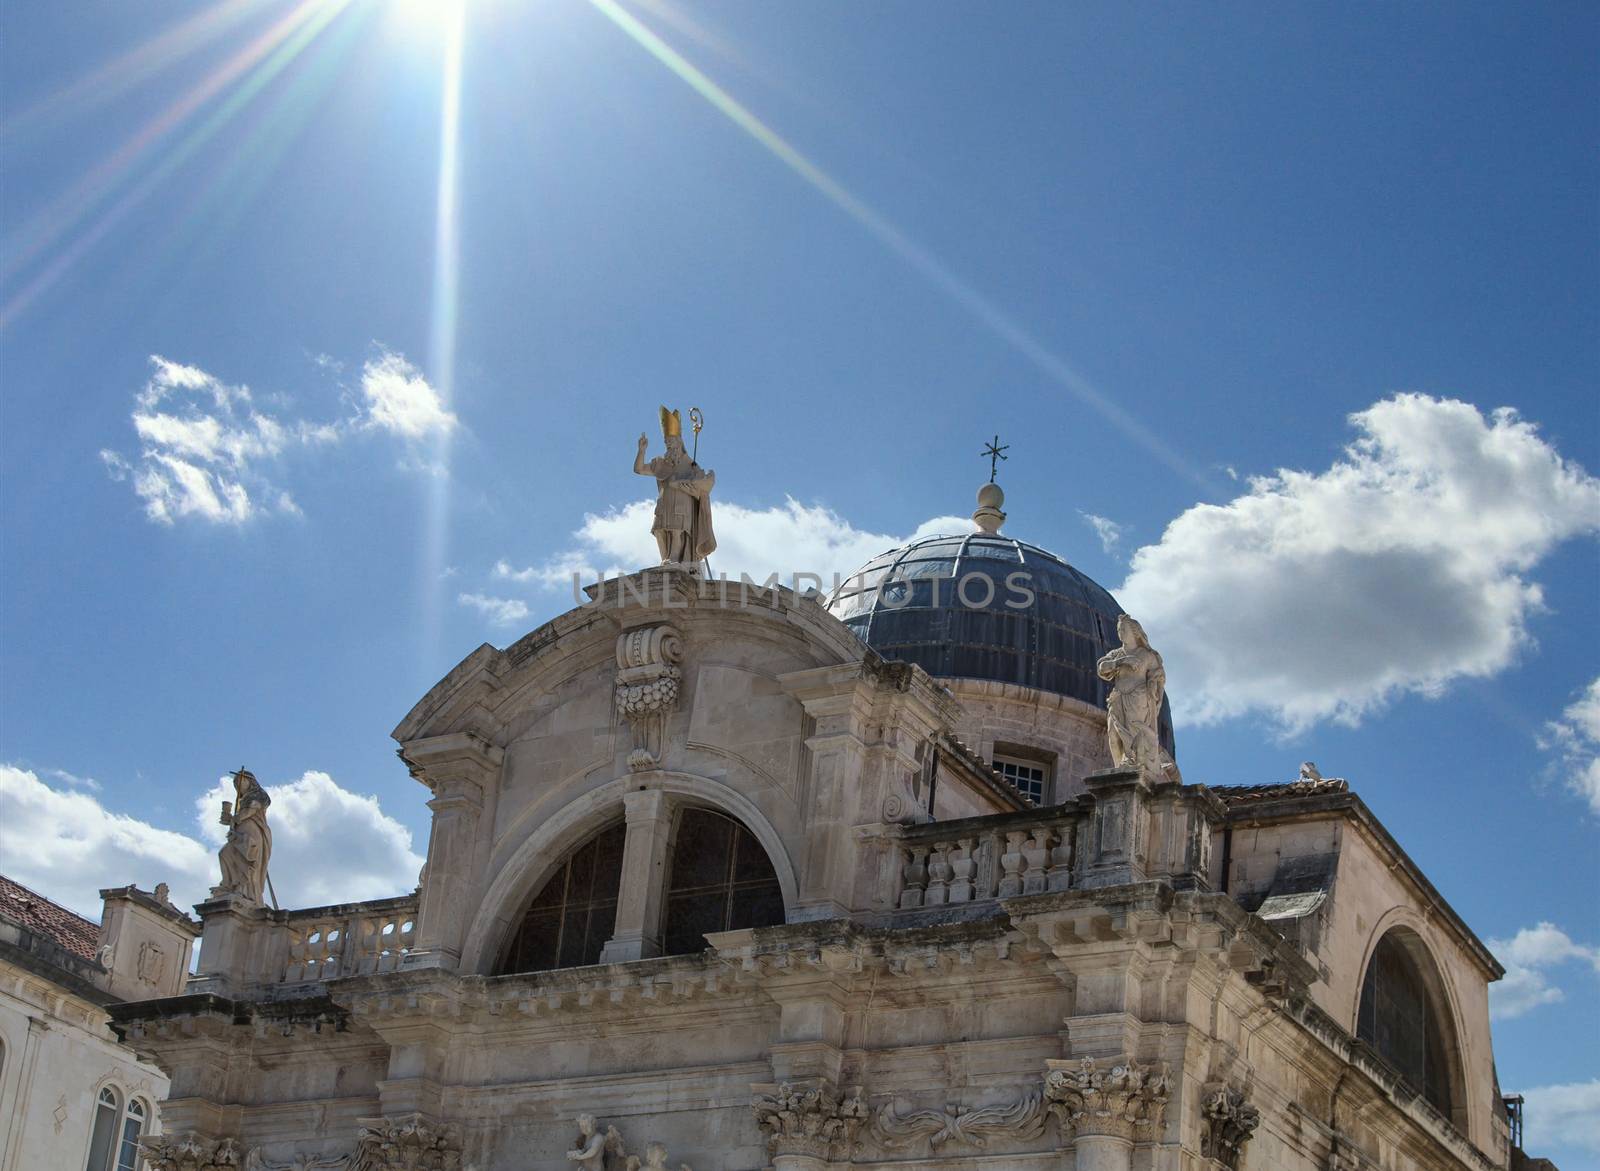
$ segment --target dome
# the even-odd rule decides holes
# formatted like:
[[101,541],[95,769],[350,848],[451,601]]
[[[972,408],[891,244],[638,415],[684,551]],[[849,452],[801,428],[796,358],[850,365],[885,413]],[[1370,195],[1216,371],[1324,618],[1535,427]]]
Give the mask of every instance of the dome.
[[[1115,623],[1122,609],[1106,589],[1050,552],[996,532],[928,537],[874,557],[841,585],[828,602],[828,609],[859,637],[886,658],[916,663],[935,677],[997,681],[1067,696],[1101,709],[1106,705],[1105,685],[1096,675],[1096,661],[1119,643]],[[1163,703],[1160,740],[1170,753],[1174,746],[1169,707]]]

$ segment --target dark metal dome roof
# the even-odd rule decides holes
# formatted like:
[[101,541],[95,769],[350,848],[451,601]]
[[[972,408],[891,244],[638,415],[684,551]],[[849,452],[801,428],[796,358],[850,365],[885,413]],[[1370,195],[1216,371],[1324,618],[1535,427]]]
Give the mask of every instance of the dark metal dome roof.
[[[1007,536],[983,533],[927,538],[873,557],[829,598],[828,609],[882,656],[917,663],[934,676],[1007,682],[1071,697],[1103,709],[1106,685],[1096,675],[1095,662],[1117,644],[1116,620],[1122,609],[1106,589],[1050,552]],[[1169,707],[1163,704],[1160,739],[1170,752],[1173,744]]]

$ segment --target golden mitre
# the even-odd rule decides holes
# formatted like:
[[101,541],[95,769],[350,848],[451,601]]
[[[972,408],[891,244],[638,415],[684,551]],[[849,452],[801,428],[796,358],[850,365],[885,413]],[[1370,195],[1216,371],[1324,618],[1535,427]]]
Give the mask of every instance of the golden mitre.
[[669,411],[663,404],[660,408],[660,418],[664,438],[681,437],[681,420],[679,411],[675,409]]

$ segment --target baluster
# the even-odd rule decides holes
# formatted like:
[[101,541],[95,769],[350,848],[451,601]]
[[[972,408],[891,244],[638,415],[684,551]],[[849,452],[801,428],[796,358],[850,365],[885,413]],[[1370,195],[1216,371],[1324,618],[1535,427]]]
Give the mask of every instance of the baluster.
[[973,854],[974,838],[959,839],[957,850],[951,856],[951,864],[954,876],[949,891],[949,903],[959,903],[972,900],[974,891],[973,877],[976,864]]
[[925,898],[925,905],[933,906],[946,904],[949,880],[954,872],[948,859],[953,843],[946,841],[936,843],[928,863],[929,878]]
[[908,848],[909,860],[902,870],[903,886],[898,905],[902,908],[914,908],[924,905],[925,889],[928,873],[925,861],[929,849],[924,846],[913,846]]
[[1050,830],[1042,826],[1033,828],[1031,835],[1023,849],[1023,853],[1026,865],[1026,872],[1023,879],[1023,893],[1028,894],[1042,893],[1046,888],[1046,867],[1049,855]]
[[1071,882],[1071,873],[1076,832],[1076,823],[1070,823],[1059,827],[1056,844],[1050,854],[1050,868],[1047,876],[1046,889],[1050,891],[1059,891],[1069,889]]
[[976,897],[981,900],[993,898],[996,890],[997,876],[997,859],[1000,853],[998,834],[992,831],[985,834],[979,846],[979,852],[976,885]]
[[1025,831],[1008,831],[1005,836],[1007,841],[1005,853],[1001,855],[1000,861],[1003,872],[999,885],[998,893],[1001,898],[1013,897],[1022,893],[1022,881],[1020,873],[1025,859],[1022,850],[1022,844],[1027,835]]

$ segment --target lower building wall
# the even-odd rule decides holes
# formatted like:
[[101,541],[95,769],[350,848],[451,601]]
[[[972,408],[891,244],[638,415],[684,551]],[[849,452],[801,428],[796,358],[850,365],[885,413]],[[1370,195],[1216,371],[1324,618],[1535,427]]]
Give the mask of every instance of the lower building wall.
[[131,1097],[146,1107],[146,1133],[160,1133],[159,1106],[169,1087],[166,1076],[119,1044],[105,1023],[104,1009],[50,985],[32,974],[0,968],[0,1171],[84,1171],[88,1158],[96,1105],[101,1089],[110,1085],[124,1108]]

